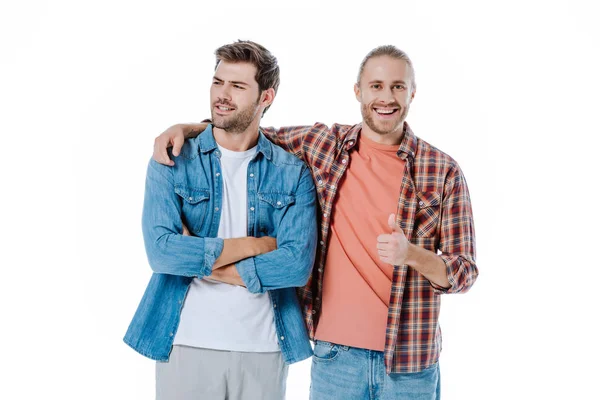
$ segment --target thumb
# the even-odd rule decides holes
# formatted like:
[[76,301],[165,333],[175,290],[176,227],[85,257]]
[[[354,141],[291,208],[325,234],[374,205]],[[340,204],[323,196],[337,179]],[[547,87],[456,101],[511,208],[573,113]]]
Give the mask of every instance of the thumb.
[[388,218],[388,224],[391,229],[395,232],[402,232],[400,227],[396,224],[395,220],[395,216],[394,214],[390,214]]

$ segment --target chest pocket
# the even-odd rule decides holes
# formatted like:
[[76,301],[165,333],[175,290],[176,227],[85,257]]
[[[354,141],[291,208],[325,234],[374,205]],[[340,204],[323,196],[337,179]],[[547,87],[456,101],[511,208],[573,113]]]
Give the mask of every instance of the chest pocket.
[[202,228],[205,222],[208,218],[207,213],[209,208],[210,193],[208,189],[193,188],[183,185],[175,185],[175,193],[179,195],[182,199],[182,216],[183,222],[192,233],[199,235]]
[[441,195],[437,192],[417,192],[417,209],[415,217],[415,233],[417,237],[425,238],[429,238],[436,235],[440,219],[441,207]]
[[276,236],[279,225],[288,208],[295,203],[295,196],[278,193],[258,193],[259,202],[258,203],[258,230],[261,235]]

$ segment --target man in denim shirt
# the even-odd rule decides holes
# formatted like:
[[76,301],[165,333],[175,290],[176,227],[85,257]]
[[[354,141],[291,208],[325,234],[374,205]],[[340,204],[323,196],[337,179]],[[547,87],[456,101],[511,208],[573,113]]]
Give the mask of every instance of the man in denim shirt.
[[239,41],[216,50],[217,63],[210,92],[212,125],[196,138],[185,143],[174,167],[165,166],[151,160],[148,167],[143,215],[143,233],[148,259],[154,273],[124,339],[126,343],[143,355],[156,360],[156,399],[284,399],[287,365],[310,357],[312,352],[295,291],[306,284],[313,265],[317,240],[316,193],[311,174],[302,161],[269,142],[259,130],[260,119],[274,99],[279,83],[279,69],[276,59],[263,47],[250,41]]

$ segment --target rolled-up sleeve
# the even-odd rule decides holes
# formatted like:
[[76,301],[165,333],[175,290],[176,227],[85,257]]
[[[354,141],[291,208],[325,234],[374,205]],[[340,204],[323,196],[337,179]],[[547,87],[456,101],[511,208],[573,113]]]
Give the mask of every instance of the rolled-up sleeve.
[[476,265],[475,232],[470,198],[466,181],[459,167],[455,165],[450,171],[446,179],[444,190],[444,198],[442,204],[439,248],[441,252],[440,256],[446,265],[447,278],[451,286],[447,288],[442,288],[436,285],[432,284],[435,293],[439,294],[446,293],[463,293],[469,290],[478,277],[478,269]]
[[210,275],[216,259],[220,256],[223,249],[223,239],[182,235],[183,228],[182,217],[182,205],[180,197],[175,193],[172,167],[164,166],[150,159],[147,172],[142,220],[142,228],[147,257],[152,270],[157,273],[194,277],[201,277]]
[[314,263],[317,240],[316,195],[314,183],[310,173],[304,166],[296,194],[296,200],[287,211],[280,222],[277,234],[277,249],[268,253],[242,260],[236,264],[237,270],[249,291],[253,293],[262,293],[266,291],[288,287],[301,287],[305,285],[310,275]]

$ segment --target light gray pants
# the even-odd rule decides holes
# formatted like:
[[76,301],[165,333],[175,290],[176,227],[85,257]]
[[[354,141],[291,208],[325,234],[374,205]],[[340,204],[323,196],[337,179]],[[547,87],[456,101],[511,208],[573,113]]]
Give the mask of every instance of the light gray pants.
[[285,396],[286,381],[288,372],[288,367],[283,360],[281,352],[259,353],[223,351],[175,345],[172,350],[169,362],[156,362],[156,400],[283,400]]

